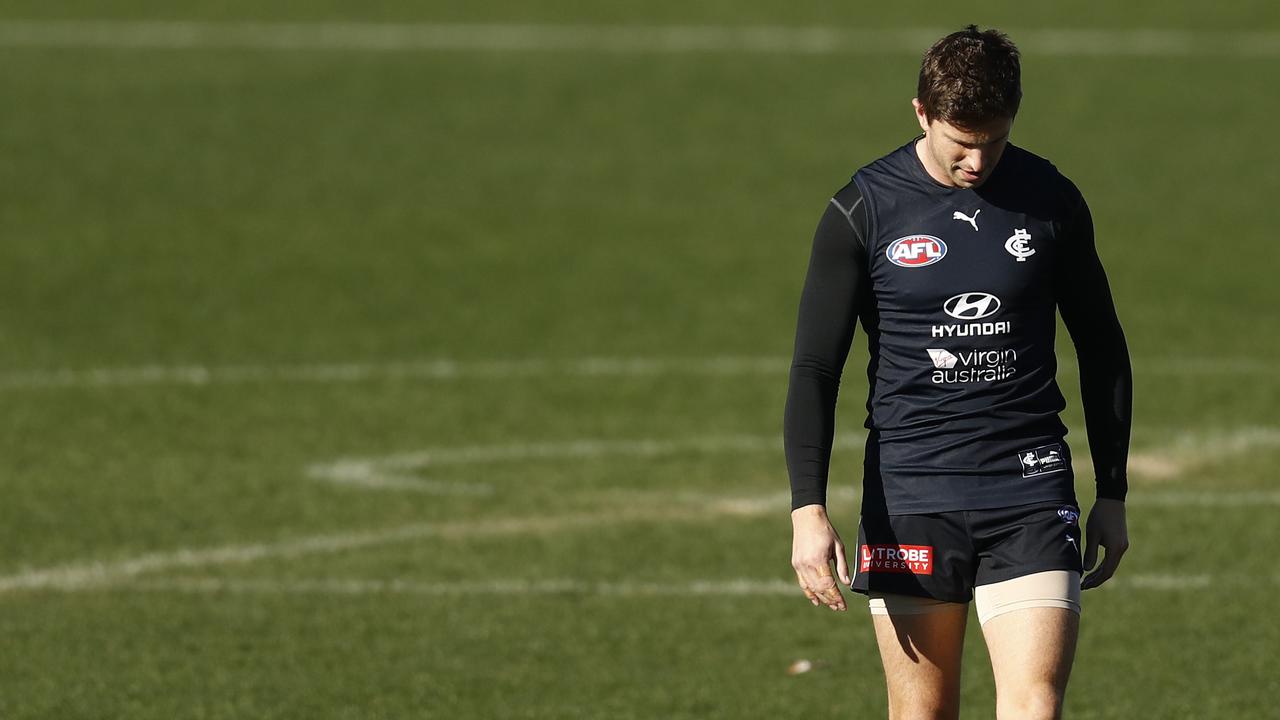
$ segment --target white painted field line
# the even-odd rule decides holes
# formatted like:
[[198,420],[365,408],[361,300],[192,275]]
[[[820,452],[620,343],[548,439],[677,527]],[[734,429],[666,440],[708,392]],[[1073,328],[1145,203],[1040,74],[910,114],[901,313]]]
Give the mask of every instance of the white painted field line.
[[[759,515],[776,513],[783,518],[789,509],[789,493],[779,492],[762,496],[709,498],[685,494],[667,505],[649,508],[629,507],[569,514],[480,519],[440,523],[418,523],[377,530],[314,535],[274,542],[240,544],[209,548],[181,548],[112,561],[77,562],[0,576],[0,594],[13,591],[48,589],[72,591],[117,583],[155,572],[244,564],[267,559],[283,559],[348,551],[432,538],[482,537],[557,532],[580,528],[631,523],[700,521],[719,516]],[[831,497],[849,497],[848,491],[832,491]]]
[[[273,542],[241,544],[207,548],[185,548],[149,553],[119,560],[79,562],[0,575],[0,594],[25,590],[77,591],[127,582],[151,573],[246,564],[262,560],[284,559],[357,550],[431,538],[478,537],[557,532],[580,528],[628,523],[705,521],[713,517],[786,515],[790,493],[781,491],[757,496],[719,498],[683,493],[670,498],[672,506],[651,509],[627,508],[596,512],[521,518],[482,519],[444,523],[420,523],[370,531],[321,534]],[[1280,504],[1280,492],[1212,493],[1133,493],[1131,505],[1272,507]],[[830,489],[829,497],[847,501],[857,496],[847,485]]]
[[[428,471],[433,468],[509,462],[583,459],[614,457],[652,458],[687,453],[709,454],[729,452],[751,453],[782,450],[781,434],[766,435],[737,435],[693,437],[675,440],[663,439],[616,440],[582,439],[553,443],[517,443],[435,448],[416,452],[368,458],[345,458],[309,466],[306,470],[307,477],[336,484],[375,489],[410,490],[433,494],[484,494],[494,491],[489,483],[461,481],[453,482],[409,474]],[[834,437],[834,446],[839,449],[858,449],[866,438],[862,433],[846,433]]]
[[623,377],[689,375],[695,376],[778,375],[787,373],[790,359],[782,356],[729,356],[700,357],[591,357],[560,359],[526,359],[461,361],[445,359],[395,362],[357,362],[322,364],[239,365],[221,366],[193,365],[149,365],[136,367],[36,370],[0,372],[0,390],[117,387],[164,385],[212,385],[258,383],[341,383],[404,379],[442,381],[473,378],[484,379],[520,379],[551,376],[586,377]]
[[[36,569],[0,576],[0,594],[24,590],[50,590],[75,591],[127,582],[150,573],[245,564],[262,560],[284,559],[357,550],[431,538],[480,537],[556,532],[603,525],[654,522],[697,522],[716,517],[786,515],[790,493],[781,491],[754,496],[714,497],[682,492],[669,498],[672,506],[652,509],[634,508],[587,513],[521,518],[483,519],[445,523],[421,523],[371,531],[313,535],[274,542],[242,544],[208,548],[181,548],[112,561],[81,562]],[[1134,492],[1129,502],[1135,506],[1158,505],[1177,507],[1272,507],[1280,505],[1280,492],[1248,492],[1174,493]],[[848,502],[856,497],[856,493],[845,485],[829,489],[829,498]]]
[[[726,355],[697,357],[591,357],[556,359],[540,358],[459,361],[447,359],[377,362],[352,362],[321,364],[153,365],[75,369],[0,370],[0,390],[22,390],[165,386],[169,385],[209,386],[214,385],[306,383],[348,383],[390,380],[452,381],[466,379],[517,380],[540,377],[744,376],[786,376],[791,358],[783,356],[744,356]],[[1184,376],[1272,376],[1272,366],[1259,359],[1243,357],[1194,357],[1186,358],[1134,358],[1137,375]],[[1067,356],[1059,364],[1060,374],[1074,374],[1077,370]],[[857,360],[846,369],[846,374],[860,371],[860,364]]]
[[1280,491],[1250,490],[1214,491],[1168,490],[1162,491],[1140,490],[1131,490],[1126,501],[1128,505],[1136,507],[1156,506],[1161,507],[1228,508],[1272,508],[1280,505]]
[[[452,481],[421,475],[442,467],[503,463],[629,457],[645,459],[687,453],[698,454],[776,452],[782,449],[780,434],[687,437],[679,439],[632,439],[620,440],[580,439],[548,443],[510,443],[434,448],[420,451],[364,458],[342,458],[306,467],[307,477],[330,483],[368,489],[406,490],[441,495],[479,495],[494,492],[492,484],[476,481]],[[1186,474],[1209,463],[1254,451],[1280,447],[1280,428],[1249,426],[1229,431],[1181,433],[1168,445],[1131,452],[1129,466],[1132,475],[1161,480]],[[841,433],[833,439],[837,450],[858,450],[865,441],[864,433]],[[1202,506],[1236,502],[1205,492]]]
[[[737,497],[698,497],[685,492],[669,498],[669,507],[648,510],[627,508],[571,515],[477,520],[436,524],[414,524],[373,531],[317,535],[268,543],[253,543],[210,548],[181,548],[113,561],[80,562],[0,576],[0,593],[28,589],[53,589],[72,590],[118,582],[153,572],[247,563],[257,561],[338,552],[434,537],[535,533],[626,522],[675,521],[733,515],[762,515],[786,510],[789,493],[782,491],[759,496]],[[620,453],[644,456],[687,451],[758,450],[777,446],[778,438],[767,436],[698,437],[680,441],[583,441],[555,444],[530,444],[443,449],[379,459],[339,461],[340,466],[375,474],[384,462],[395,469],[409,469],[437,465],[603,456]],[[1136,491],[1130,495],[1130,504],[1178,507],[1272,507],[1280,504],[1280,491]],[[1208,439],[1182,438],[1173,448],[1186,447],[1218,457],[1249,450],[1262,444],[1274,446],[1280,433],[1270,428],[1249,428],[1242,432]],[[834,499],[852,491],[835,483],[829,493]],[[838,439],[842,446],[857,445],[858,435],[843,435]]]
[[497,580],[430,582],[403,580],[335,579],[301,580],[207,578],[150,579],[131,586],[127,590],[170,591],[197,593],[271,594],[362,595],[391,594],[434,596],[544,595],[557,594],[580,595],[651,596],[800,595],[797,583],[777,579],[754,579],[704,580],[674,583],[634,581],[612,582],[577,579]]
[[[627,25],[376,23],[336,22],[298,23],[163,21],[13,21],[0,22],[0,47],[146,49],[232,49],[336,51],[474,51],[497,52],[562,51],[635,54],[646,53],[810,54],[814,55],[919,54],[947,30],[942,28],[860,28],[706,25],[643,26]],[[1170,30],[1149,28],[1082,30],[1061,29],[1023,30],[1009,29],[1026,54],[1071,56],[1146,57],[1220,56],[1231,57],[1280,57],[1280,32]]]
[[[1133,358],[1135,374],[1155,374],[1165,376],[1193,377],[1207,375],[1263,375],[1272,376],[1275,372],[1276,366],[1274,362],[1258,358],[1240,357],[1192,357],[1150,358]],[[1072,364],[1071,369],[1075,373],[1078,369]]]
[[[506,597],[560,595],[586,596],[647,597],[802,596],[796,582],[777,578],[739,578],[674,582],[633,581],[605,581],[576,578],[437,581],[359,579],[355,578],[287,579],[198,577],[194,578],[150,579],[123,587],[125,591],[170,592],[198,594],[357,596],[386,595],[404,595],[434,597]],[[1136,573],[1126,575],[1123,570],[1102,586],[1102,590],[1140,590],[1166,592],[1188,592],[1214,588],[1271,585],[1280,585],[1280,576],[1264,577],[1233,575]]]
[[1159,448],[1130,453],[1129,469],[1133,474],[1158,479],[1165,479],[1186,474],[1206,465],[1253,451],[1280,447],[1280,428],[1270,427],[1247,426],[1226,431],[1183,433],[1176,436],[1171,443]]

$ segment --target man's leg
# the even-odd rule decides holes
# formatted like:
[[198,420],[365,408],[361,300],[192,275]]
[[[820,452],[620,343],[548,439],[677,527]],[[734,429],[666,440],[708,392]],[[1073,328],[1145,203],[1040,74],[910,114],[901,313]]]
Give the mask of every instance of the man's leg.
[[958,717],[962,650],[968,611],[968,603],[953,603],[896,595],[872,595],[871,605],[874,625],[887,684],[890,720],[954,720]]
[[[1079,625],[1078,595],[1079,573],[1058,571],[1037,574],[976,588],[975,595],[996,683],[998,720],[1056,720],[1061,717],[1064,696],[1075,652]],[[1074,584],[1074,592],[1056,586]]]

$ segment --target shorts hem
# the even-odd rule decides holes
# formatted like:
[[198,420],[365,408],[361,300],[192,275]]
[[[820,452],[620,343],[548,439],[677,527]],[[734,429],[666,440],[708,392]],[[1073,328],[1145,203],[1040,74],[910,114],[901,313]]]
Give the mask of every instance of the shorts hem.
[[[873,592],[885,594],[892,594],[901,595],[952,603],[968,603],[972,601],[972,594],[963,597],[951,596],[940,597],[918,588],[914,592],[909,590],[905,591],[897,589],[889,590],[877,588]],[[870,598],[873,589],[869,588],[849,587],[852,591],[861,594]]]
[[975,579],[974,587],[989,585],[1014,579],[1042,572],[1053,571],[1068,571],[1083,576],[1082,568],[1076,567],[1068,567],[1059,562],[1028,565],[1023,565],[1004,571],[987,573],[984,577]]
[[897,593],[885,593],[881,592],[869,598],[868,609],[872,615],[885,616],[923,615],[946,611],[956,606],[968,607],[968,603],[960,603]]

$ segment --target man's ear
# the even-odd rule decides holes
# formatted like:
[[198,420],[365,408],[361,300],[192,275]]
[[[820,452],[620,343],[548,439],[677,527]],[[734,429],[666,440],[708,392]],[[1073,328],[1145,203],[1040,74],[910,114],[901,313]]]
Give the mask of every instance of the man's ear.
[[912,98],[912,104],[919,124],[922,131],[927,133],[929,126],[929,122],[924,107],[917,98]]

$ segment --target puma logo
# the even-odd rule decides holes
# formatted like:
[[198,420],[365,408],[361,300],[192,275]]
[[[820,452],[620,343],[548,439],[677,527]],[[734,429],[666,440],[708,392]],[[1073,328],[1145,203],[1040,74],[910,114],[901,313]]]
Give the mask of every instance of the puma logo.
[[976,219],[981,210],[979,209],[974,212],[972,217],[968,216],[961,212],[957,211],[953,212],[953,220],[963,220],[969,223],[976,232],[978,229]]

